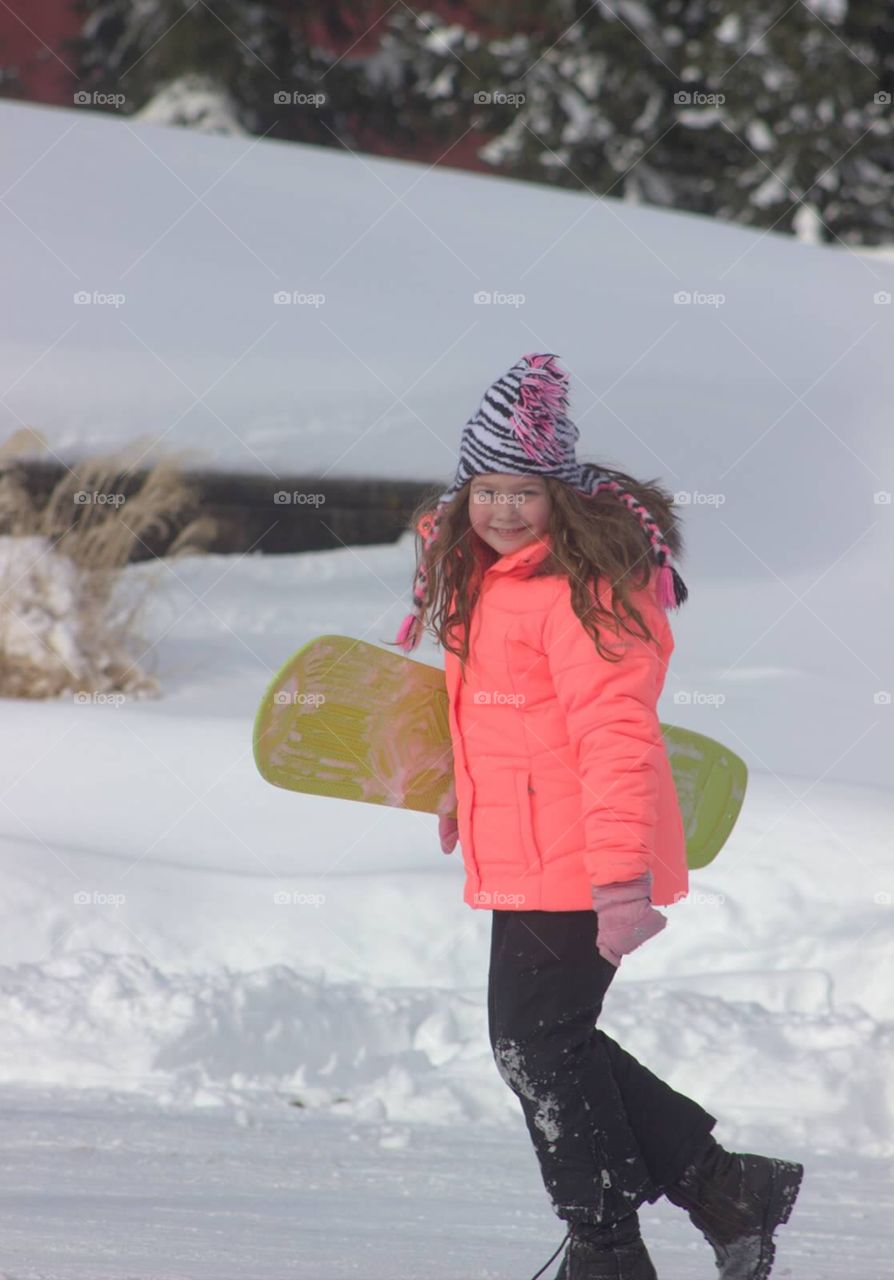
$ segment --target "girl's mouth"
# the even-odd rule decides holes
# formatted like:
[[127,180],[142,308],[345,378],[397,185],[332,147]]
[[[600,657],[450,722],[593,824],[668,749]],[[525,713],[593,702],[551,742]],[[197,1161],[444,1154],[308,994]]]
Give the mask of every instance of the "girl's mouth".
[[493,532],[502,537],[516,537],[525,532],[525,528],[521,526],[520,527],[506,528],[494,528]]

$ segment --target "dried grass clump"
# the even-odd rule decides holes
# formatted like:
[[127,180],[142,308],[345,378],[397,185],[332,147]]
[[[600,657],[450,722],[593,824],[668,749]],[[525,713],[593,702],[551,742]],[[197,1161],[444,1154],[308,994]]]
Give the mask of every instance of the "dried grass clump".
[[19,456],[47,448],[41,435],[28,429],[17,432],[0,447],[0,696],[38,699],[76,693],[82,701],[95,694],[159,695],[158,681],[140,664],[151,649],[139,636],[140,615],[159,579],[150,577],[136,594],[125,572],[136,549],[154,537],[168,536],[175,525],[186,522],[165,552],[166,558],[205,550],[216,525],[209,517],[189,517],[198,504],[198,494],[181,476],[183,454],[172,456],[148,469],[140,485],[138,479],[139,446],[73,465],[55,485],[45,503],[38,502],[28,490]]

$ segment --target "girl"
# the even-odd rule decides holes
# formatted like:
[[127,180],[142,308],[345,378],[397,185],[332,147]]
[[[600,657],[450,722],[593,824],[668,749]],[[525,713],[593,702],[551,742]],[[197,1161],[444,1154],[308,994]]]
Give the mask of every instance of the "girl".
[[766,1280],[772,1267],[774,1230],[790,1217],[804,1167],[768,1157],[726,1152],[710,1134],[717,1120],[695,1102],[670,1088],[594,1025],[621,959],[666,927],[667,918],[653,908],[684,898],[688,888],[684,830],[656,710],[674,641],[664,611],[685,601],[688,590],[671,562],[683,546],[669,496],[661,489],[575,459],[579,430],[567,415],[568,376],[552,353],[527,354],[489,388],[463,432],[455,483],[413,521],[422,540],[411,612],[395,640],[408,653],[416,647],[428,620],[444,651],[458,813],[440,818],[441,847],[449,854],[459,838],[466,875],[464,902],[492,912],[488,1007],[490,1041],[499,1073],[519,1099],[553,1211],[570,1226],[558,1280],[658,1280],[638,1227],[638,1207],[663,1195],[685,1210],[713,1247],[720,1280]]

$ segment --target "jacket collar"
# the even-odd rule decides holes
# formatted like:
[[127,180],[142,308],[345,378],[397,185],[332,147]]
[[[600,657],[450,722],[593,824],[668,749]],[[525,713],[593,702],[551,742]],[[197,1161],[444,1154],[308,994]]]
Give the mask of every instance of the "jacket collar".
[[542,560],[547,555],[551,548],[551,535],[546,531],[542,537],[532,543],[527,544],[514,551],[506,553],[487,568],[486,573],[503,572],[509,571],[519,566],[532,565]]

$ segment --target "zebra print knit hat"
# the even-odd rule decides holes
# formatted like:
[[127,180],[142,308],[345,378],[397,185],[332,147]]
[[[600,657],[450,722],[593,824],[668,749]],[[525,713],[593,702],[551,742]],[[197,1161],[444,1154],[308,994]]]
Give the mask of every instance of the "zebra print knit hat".
[[439,496],[435,510],[421,518],[418,529],[423,538],[423,551],[413,584],[413,608],[402,623],[395,641],[406,653],[416,648],[422,637],[422,623],[428,580],[427,566],[429,550],[437,538],[443,509],[473,476],[492,473],[531,474],[559,479],[589,497],[608,489],[637,516],[650,542],[653,556],[660,570],[657,587],[658,600],[665,609],[680,606],[688,596],[687,588],[671,561],[671,552],[653,518],[627,489],[593,465],[576,461],[575,446],[581,433],[567,414],[569,376],[553,354],[531,353],[525,355],[486,390],[479,407],[463,428],[458,468],[452,485]]

